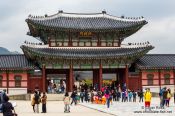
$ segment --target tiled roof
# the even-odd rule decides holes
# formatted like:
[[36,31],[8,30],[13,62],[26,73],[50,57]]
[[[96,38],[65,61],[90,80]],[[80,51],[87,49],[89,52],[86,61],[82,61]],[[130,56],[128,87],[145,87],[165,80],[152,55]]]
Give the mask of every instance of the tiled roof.
[[148,54],[144,56],[136,61],[136,66],[137,64],[138,68],[143,69],[163,69],[161,68],[166,69],[170,69],[175,68],[175,54]]
[[29,57],[32,53],[33,56],[43,57],[54,57],[64,59],[103,59],[110,58],[108,59],[114,58],[131,57],[135,57],[140,55],[141,54],[146,54],[149,50],[153,49],[153,46],[150,45],[142,47],[108,47],[102,48],[104,47],[99,48],[95,47],[78,47],[80,48],[75,47],[71,47],[53,48],[34,47],[30,46],[22,45],[21,47],[26,55],[27,53]]
[[27,58],[22,54],[16,54],[14,55],[0,55],[0,70],[13,69],[13,70],[24,69],[31,69],[35,66],[34,65],[31,61],[27,60]]
[[70,30],[87,31],[91,31],[116,30],[120,30],[133,28],[138,29],[142,27],[143,25],[147,24],[147,22],[143,17],[135,18],[128,18],[111,16],[111,15],[104,13],[83,14],[79,13],[66,13],[60,12],[56,14],[55,15],[42,17],[43,16],[32,16],[30,15],[26,21],[27,22],[31,24],[33,24],[39,28],[44,29],[49,29],[66,30]]

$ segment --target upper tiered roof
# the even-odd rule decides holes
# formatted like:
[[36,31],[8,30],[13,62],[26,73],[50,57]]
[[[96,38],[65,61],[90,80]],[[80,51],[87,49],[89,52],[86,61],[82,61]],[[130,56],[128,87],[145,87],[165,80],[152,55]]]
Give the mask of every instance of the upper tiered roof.
[[118,17],[107,14],[105,11],[102,11],[102,13],[66,13],[62,11],[57,12],[59,13],[50,16],[44,15],[46,16],[35,16],[29,15],[29,16],[26,20],[27,24],[28,23],[30,30],[30,34],[33,36],[37,36],[37,34],[34,35],[33,31],[37,29],[52,30],[72,31],[91,31],[95,32],[108,31],[116,31],[133,30],[137,31],[139,29],[144,25],[148,23],[147,22],[143,17],[132,18],[128,17]]

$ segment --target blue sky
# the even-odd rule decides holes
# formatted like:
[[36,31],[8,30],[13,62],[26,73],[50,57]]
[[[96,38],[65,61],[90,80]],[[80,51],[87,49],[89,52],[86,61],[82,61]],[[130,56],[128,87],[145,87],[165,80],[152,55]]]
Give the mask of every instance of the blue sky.
[[142,42],[149,41],[155,48],[148,53],[171,54],[175,54],[175,23],[175,0],[29,0],[1,0],[0,3],[0,46],[5,47],[12,51],[17,51],[22,52],[20,46],[25,40],[34,42],[38,41],[34,38],[26,35],[28,29],[27,25],[25,21],[29,14],[36,15],[42,15],[42,16],[46,14],[50,15],[54,14],[58,12],[58,10],[62,10],[66,12],[89,12],[87,13],[101,12],[102,10],[106,10],[108,14],[119,16],[123,15],[127,17],[135,17],[144,16],[148,22],[143,28],[133,35],[125,39],[123,43],[134,42]]

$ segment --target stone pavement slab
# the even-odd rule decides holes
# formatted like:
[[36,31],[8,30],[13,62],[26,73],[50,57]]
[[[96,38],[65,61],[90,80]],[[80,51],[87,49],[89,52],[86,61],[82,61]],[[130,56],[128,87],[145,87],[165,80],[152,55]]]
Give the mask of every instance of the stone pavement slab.
[[111,106],[110,105],[110,109],[109,107],[108,109],[106,105],[95,104],[89,103],[80,103],[81,105],[94,109],[111,114],[118,116],[143,116],[141,115],[146,116],[175,116],[175,106],[172,99],[170,102],[170,107],[165,107],[165,109],[161,109],[159,106],[159,98],[152,98],[152,101],[151,106],[152,110],[151,111],[147,110],[148,112],[145,112],[144,103],[145,102],[141,103],[137,102],[136,103],[132,102],[113,102]]

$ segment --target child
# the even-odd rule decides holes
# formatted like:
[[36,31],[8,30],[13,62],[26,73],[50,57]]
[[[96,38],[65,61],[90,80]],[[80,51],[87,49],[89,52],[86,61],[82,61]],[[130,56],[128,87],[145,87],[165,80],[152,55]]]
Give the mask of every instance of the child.
[[129,102],[133,101],[131,100],[132,98],[132,92],[130,91],[128,95],[129,97]]
[[166,106],[169,107],[169,103],[171,98],[171,92],[169,88],[167,92],[169,93],[167,93]]
[[68,92],[66,92],[63,100],[65,105],[64,110],[64,112],[70,112],[70,105],[69,107],[70,103],[70,98]]
[[149,108],[150,107],[151,99],[152,96],[149,88],[147,89],[146,90],[146,91],[144,95],[145,101],[145,108]]

